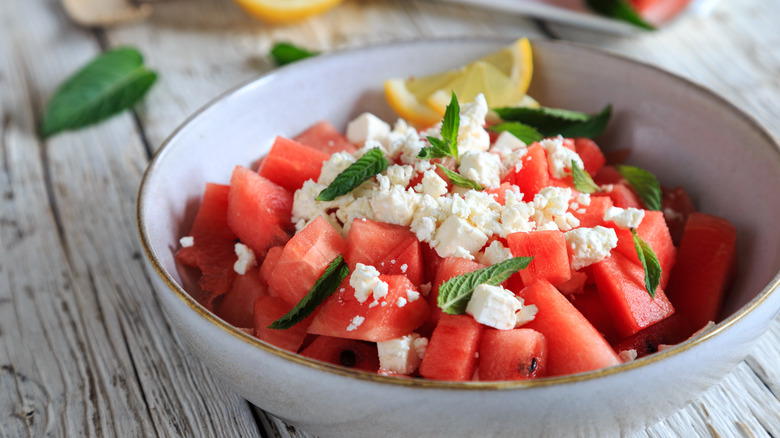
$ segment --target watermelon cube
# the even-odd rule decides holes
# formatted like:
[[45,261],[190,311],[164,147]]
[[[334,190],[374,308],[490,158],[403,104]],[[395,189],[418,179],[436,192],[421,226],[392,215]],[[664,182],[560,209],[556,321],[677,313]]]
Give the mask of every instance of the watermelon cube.
[[323,162],[330,158],[330,154],[318,150],[295,141],[278,136],[256,172],[262,176],[292,192],[302,187],[305,181],[312,179],[316,181],[319,177]]
[[285,243],[290,238],[286,231],[291,227],[291,213],[293,198],[291,193],[267,179],[242,166],[236,166],[232,174],[227,209],[227,220],[230,228],[240,240],[254,251],[257,257],[263,257],[269,248]]
[[611,316],[617,330],[622,337],[627,337],[673,314],[675,310],[660,286],[656,289],[654,299],[650,296],[645,287],[643,268],[618,252],[613,251],[610,256],[592,266],[599,297]]
[[294,326],[288,329],[272,329],[268,328],[272,323],[290,311],[294,306],[277,297],[269,296],[262,296],[255,300],[253,307],[254,311],[254,318],[255,336],[264,341],[283,349],[293,352],[297,352],[301,346],[307,334],[307,330],[312,318],[308,317]]
[[526,305],[537,305],[538,312],[533,320],[522,327],[543,333],[547,341],[547,372],[549,376],[565,375],[589,371],[619,364],[620,361],[612,348],[593,326],[564,296],[547,281],[540,280],[522,290],[520,295],[524,300]]
[[387,295],[376,303],[372,297],[361,303],[355,295],[355,290],[349,283],[349,278],[345,278],[334,294],[327,298],[319,307],[309,328],[309,333],[314,334],[378,342],[392,339],[409,334],[423,324],[429,315],[429,307],[427,302],[404,275],[378,275],[379,280],[386,283],[388,287]]
[[279,297],[293,305],[297,304],[311,289],[332,261],[346,249],[346,243],[342,236],[322,216],[318,216],[304,228],[291,238],[284,247],[269,278],[268,285],[272,294]]
[[295,141],[330,155],[337,152],[343,152],[354,153],[357,149],[353,144],[330,123],[327,121],[321,121],[316,123],[294,138]]
[[254,328],[254,322],[253,318],[254,310],[254,304],[256,299],[267,294],[267,285],[261,281],[258,274],[258,268],[249,270],[243,275],[237,275],[234,280],[230,291],[223,295],[220,300],[215,306],[214,310],[215,314],[235,327],[248,328]]
[[563,232],[555,230],[546,230],[542,231],[522,232],[513,233],[507,236],[507,243],[514,257],[534,257],[527,267],[519,272],[524,285],[530,285],[538,279],[543,279],[555,285],[568,281],[571,277],[571,268],[566,243]]
[[574,139],[575,150],[582,160],[584,166],[584,170],[592,176],[596,175],[606,162],[606,159],[599,147],[594,141],[588,138],[581,137]]
[[309,358],[349,368],[371,372],[377,372],[379,368],[379,359],[376,344],[358,340],[339,338],[327,336],[318,336],[311,344],[302,350],[300,354]]
[[420,367],[420,373],[425,379],[438,380],[463,381],[472,380],[477,363],[477,354],[484,326],[475,321],[470,315],[458,315],[442,314],[431,337]]
[[353,221],[346,238],[347,246],[345,254],[345,259],[352,272],[358,263],[375,267],[382,274],[392,275],[405,274],[417,287],[422,282],[424,271],[421,245],[414,234],[407,227],[364,219],[358,219]]
[[485,381],[504,380],[527,380],[546,376],[547,358],[547,343],[544,335],[536,331],[524,328],[508,330],[484,329],[479,347],[479,380]]
[[[652,248],[657,257],[662,270],[661,281],[661,289],[666,287],[676,260],[676,250],[662,212],[646,210],[644,217],[636,230],[637,234]],[[609,220],[605,225],[615,229],[618,240],[615,250],[636,264],[640,263],[633,240],[632,233],[628,230],[619,228]]]
[[506,176],[502,182],[507,182],[518,187],[523,196],[524,202],[530,202],[541,189],[549,185],[550,179],[545,149],[540,145],[535,143],[528,147],[527,152],[521,159],[522,167],[518,170],[513,170]]
[[599,196],[593,195],[591,198],[590,204],[586,206],[581,205],[571,213],[580,221],[580,227],[587,228],[592,228],[600,225],[604,225],[604,215],[607,209],[613,206],[613,203],[611,198],[607,196]]

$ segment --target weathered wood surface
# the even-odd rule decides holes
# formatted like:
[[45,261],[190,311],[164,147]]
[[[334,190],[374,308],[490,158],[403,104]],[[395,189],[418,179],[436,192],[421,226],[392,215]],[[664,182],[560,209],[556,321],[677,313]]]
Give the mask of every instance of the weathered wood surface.
[[[134,223],[135,192],[150,155],[183,119],[222,92],[273,68],[266,55],[273,41],[286,40],[325,51],[377,43],[435,36],[485,35],[561,37],[597,46],[662,66],[705,85],[728,97],[780,136],[780,35],[775,28],[780,16],[780,3],[761,0],[723,1],[712,17],[679,22],[663,32],[628,38],[606,36],[525,18],[421,0],[346,1],[340,8],[296,26],[272,27],[253,21],[227,0],[194,0],[156,3],[149,20],[109,29],[84,30],[73,26],[56,0],[0,1],[0,289],[0,437],[77,436],[311,436],[253,408],[226,388],[186,351],[160,311],[141,261]],[[642,432],[637,436],[780,436],[780,324],[776,323],[748,359],[723,381],[677,413]],[[41,141],[34,133],[46,100],[63,78],[102,49],[125,44],[138,46],[148,61],[161,78],[142,106],[99,126]]]

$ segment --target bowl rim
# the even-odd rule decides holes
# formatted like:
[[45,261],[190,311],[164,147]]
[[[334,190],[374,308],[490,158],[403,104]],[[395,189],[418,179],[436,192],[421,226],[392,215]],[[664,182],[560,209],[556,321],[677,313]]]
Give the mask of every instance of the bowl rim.
[[[736,311],[714,326],[697,333],[681,343],[648,356],[610,367],[581,373],[522,381],[438,381],[419,378],[405,379],[350,369],[312,359],[271,345],[229,324],[201,305],[178,284],[155,256],[144,219],[149,181],[153,173],[177,139],[196,119],[248,86],[294,70],[316,67],[320,63],[337,61],[340,57],[354,57],[370,51],[392,49],[402,46],[412,49],[418,45],[452,45],[462,43],[476,43],[493,44],[497,47],[511,43],[517,38],[497,37],[438,37],[410,40],[399,40],[347,49],[310,58],[277,68],[241,83],[212,99],[184,120],[163,142],[151,159],[144,173],[137,193],[136,214],[136,223],[143,250],[149,264],[167,287],[183,303],[217,328],[243,342],[271,354],[317,370],[365,381],[407,387],[454,390],[510,390],[587,382],[602,377],[614,375],[645,367],[669,357],[678,355],[718,335],[741,320],[749,313],[767,300],[780,286],[780,269],[758,294]],[[706,87],[656,66],[605,50],[567,41],[530,38],[532,47],[537,45],[550,46],[566,46],[595,55],[604,56],[645,69],[649,69],[692,88],[718,102],[749,125],[769,143],[774,146],[774,152],[780,154],[780,142],[751,115],[744,112],[730,101]]]

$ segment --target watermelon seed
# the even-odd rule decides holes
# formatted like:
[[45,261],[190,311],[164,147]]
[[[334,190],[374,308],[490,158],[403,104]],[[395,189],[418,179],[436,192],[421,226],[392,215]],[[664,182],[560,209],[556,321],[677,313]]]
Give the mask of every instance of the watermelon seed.
[[530,375],[534,373],[538,366],[538,362],[536,358],[534,356],[531,360],[530,364],[523,363],[522,362],[518,368],[518,372],[525,375]]
[[529,367],[529,374],[531,374],[536,370],[538,365],[537,360],[534,356],[531,361],[531,363]]
[[340,353],[339,359],[341,364],[346,367],[355,367],[357,359],[355,354],[356,353],[350,350],[345,350]]

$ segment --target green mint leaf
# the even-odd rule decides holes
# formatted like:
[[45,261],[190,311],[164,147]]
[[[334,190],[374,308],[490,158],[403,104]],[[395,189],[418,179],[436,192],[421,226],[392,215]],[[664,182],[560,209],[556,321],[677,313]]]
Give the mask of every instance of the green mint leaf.
[[516,257],[479,270],[454,277],[444,282],[439,288],[437,305],[446,313],[451,314],[463,314],[472,295],[475,288],[481,284],[486,284],[495,286],[505,281],[513,274],[522,269],[526,268],[532,259],[532,257]]
[[626,0],[586,0],[586,5],[595,12],[601,15],[623,21],[634,25],[640,28],[648,30],[655,30],[655,27],[643,19],[635,8]]
[[519,122],[534,127],[543,137],[550,137],[561,135],[568,138],[583,137],[592,138],[597,137],[603,133],[611,116],[612,108],[611,103],[598,113],[590,115],[580,112],[562,109],[541,107],[537,108],[511,107],[497,108],[493,110],[504,120],[510,122]]
[[629,182],[638,193],[642,201],[649,210],[662,211],[662,191],[659,183],[655,175],[648,171],[637,167],[624,165],[619,165],[615,167],[621,175]]
[[328,297],[334,293],[340,284],[349,274],[349,269],[347,265],[344,261],[343,256],[339,255],[331,262],[322,275],[315,283],[311,290],[300,300],[294,308],[268,326],[271,329],[289,329],[307,317]]
[[518,122],[505,122],[488,127],[488,130],[499,133],[507,131],[528,145],[541,140],[545,137],[532,126]]
[[62,131],[81,128],[96,123],[131,107],[142,98],[156,80],[157,74],[143,66],[143,57],[136,48],[124,47],[102,53],[71,76],[55,91],[44,112],[40,130],[42,137],[47,138]]
[[600,187],[596,184],[588,173],[579,167],[575,161],[576,160],[571,160],[572,172],[573,180],[575,187],[579,192],[591,194],[600,191]]
[[651,247],[637,234],[636,230],[632,228],[631,230],[634,244],[638,257],[643,267],[645,279],[645,287],[651,298],[655,298],[655,289],[659,286],[662,269],[655,253]]
[[348,193],[362,184],[363,182],[387,169],[388,163],[381,150],[377,147],[369,150],[361,157],[338,175],[329,186],[320,192],[316,199],[318,201],[331,201],[338,197]]
[[312,51],[284,42],[274,44],[270,52],[270,54],[276,64],[280,66],[295,62],[306,58],[318,55],[319,52]]
[[483,190],[482,186],[476,182],[457,173],[437,163],[438,168],[441,169],[454,185],[479,191]]
[[457,144],[459,125],[459,105],[456,97],[453,91],[450,104],[446,108],[441,130],[441,139],[429,136],[427,138],[431,146],[427,148],[423,148],[418,155],[418,158],[424,159],[428,159],[446,157],[455,157],[457,160],[458,154]]

